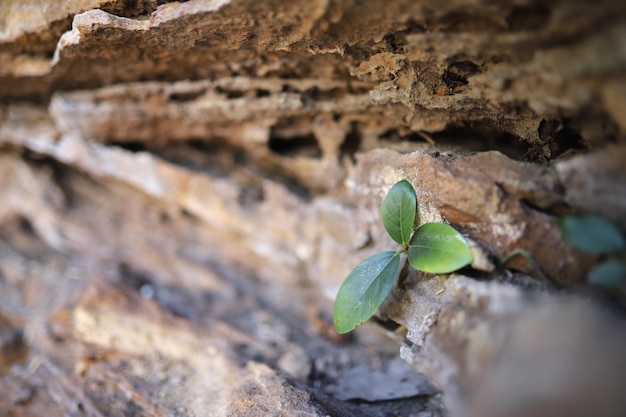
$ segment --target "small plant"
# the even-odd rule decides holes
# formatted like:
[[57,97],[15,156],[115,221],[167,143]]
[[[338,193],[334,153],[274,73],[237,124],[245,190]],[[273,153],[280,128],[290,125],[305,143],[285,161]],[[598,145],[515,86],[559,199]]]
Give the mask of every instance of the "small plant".
[[602,217],[591,215],[584,215],[580,216],[567,216],[558,220],[558,224],[565,239],[572,245],[587,252],[597,255],[607,257],[589,271],[587,278],[588,283],[599,286],[610,288],[618,287],[626,282],[626,243],[620,230],[614,225]]
[[357,326],[368,320],[376,311],[388,294],[395,280],[407,259],[412,267],[423,272],[438,274],[449,273],[464,267],[473,261],[473,254],[463,236],[449,225],[438,223],[427,223],[415,228],[417,205],[416,194],[411,184],[404,179],[394,185],[383,200],[381,208],[381,216],[384,227],[393,240],[402,245],[399,251],[387,251],[376,254],[366,259],[354,268],[346,278],[339,290],[334,305],[334,324],[338,333],[342,334],[350,332]]

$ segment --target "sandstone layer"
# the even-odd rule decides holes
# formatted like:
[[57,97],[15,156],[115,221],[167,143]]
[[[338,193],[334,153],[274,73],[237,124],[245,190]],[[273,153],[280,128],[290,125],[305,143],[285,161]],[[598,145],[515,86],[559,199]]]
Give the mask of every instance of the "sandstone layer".
[[[597,213],[626,231],[626,4],[615,0],[549,2],[464,0],[367,2],[212,0],[173,2],[151,0],[9,1],[0,3],[0,389],[0,410],[10,415],[325,416],[378,416],[625,415],[626,404],[619,390],[626,374],[623,289],[608,292],[589,287],[584,278],[599,259],[569,245],[554,221],[565,214]],[[338,336],[332,327],[332,301],[343,279],[365,256],[395,247],[378,218],[380,203],[390,186],[405,178],[416,188],[420,220],[450,223],[467,237],[476,256],[473,265],[455,274],[436,276],[408,271],[373,319],[349,336]],[[530,253],[536,265],[520,256],[501,266],[500,259],[518,248]]]

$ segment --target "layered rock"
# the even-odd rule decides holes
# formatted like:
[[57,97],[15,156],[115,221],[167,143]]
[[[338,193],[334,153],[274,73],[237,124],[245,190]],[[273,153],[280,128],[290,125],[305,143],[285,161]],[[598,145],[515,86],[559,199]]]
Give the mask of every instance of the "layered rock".
[[[0,169],[1,345],[0,363],[10,374],[0,382],[9,394],[0,407],[22,415],[61,411],[67,415],[153,414],[158,415],[393,415],[503,415],[514,409],[531,415],[553,415],[585,392],[600,399],[588,408],[571,406],[567,413],[623,415],[624,402],[610,387],[621,386],[624,364],[616,355],[624,347],[623,324],[607,299],[586,294],[585,275],[598,259],[565,243],[554,220],[567,213],[596,213],[626,228],[624,85],[626,81],[626,7],[617,1],[500,2],[468,1],[431,2],[215,1],[95,1],[87,2],[6,2],[0,5]],[[416,187],[421,221],[448,221],[470,239],[477,260],[463,273],[437,277],[411,272],[394,290],[378,314],[378,324],[368,323],[347,339],[334,334],[330,319],[332,300],[346,273],[369,254],[394,247],[379,222],[379,204],[392,183],[406,178]],[[359,389],[348,376],[369,374],[388,392]],[[501,266],[499,260],[517,248],[529,251],[542,272],[521,257]],[[427,377],[438,389],[394,361],[398,355]],[[530,400],[522,408],[513,393]],[[570,366],[586,358],[590,366]]]

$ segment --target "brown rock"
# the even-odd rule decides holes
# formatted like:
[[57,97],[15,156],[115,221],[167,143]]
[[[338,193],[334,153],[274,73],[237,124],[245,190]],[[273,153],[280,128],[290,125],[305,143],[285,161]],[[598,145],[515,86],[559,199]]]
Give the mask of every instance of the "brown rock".
[[[608,359],[623,350],[622,314],[623,289],[599,295],[585,287],[586,272],[597,260],[564,242],[553,220],[566,213],[597,213],[626,228],[623,89],[626,82],[626,3],[612,0],[560,0],[544,4],[527,1],[362,2],[270,1],[8,1],[0,4],[0,303],[10,323],[1,327],[0,413],[11,415],[376,415],[449,415],[477,415],[502,415],[514,408],[525,415],[588,414],[624,415],[624,402],[613,388],[622,386],[623,363]],[[469,238],[477,260],[462,274],[435,277],[410,271],[381,307],[376,321],[341,339],[332,333],[331,301],[346,274],[367,255],[396,247],[381,226],[379,204],[392,183],[408,178],[417,190],[421,221],[447,221]],[[540,274],[521,258],[513,258],[504,271],[498,260],[517,249],[528,250],[552,283],[539,282]],[[398,353],[444,392],[442,398],[421,375],[394,368]],[[362,389],[367,374],[388,390]]]
[[[423,153],[401,155],[388,151],[379,150],[362,156],[353,180],[355,184],[367,185],[354,188],[354,192],[371,199],[371,194],[382,196],[395,182],[406,178],[412,182],[416,191],[419,208],[418,212],[421,223],[447,221],[466,233],[496,256],[502,258],[515,249],[529,250],[546,274],[557,282],[566,283],[582,282],[589,260],[564,242],[553,218],[532,207],[549,208],[561,202],[558,179],[553,169],[512,161],[501,154],[492,152],[466,156],[450,154],[431,155]],[[516,263],[512,265],[531,273],[536,273],[530,264]]]
[[546,416],[563,413],[573,416],[583,416],[591,414],[599,414],[607,417],[624,415],[625,406],[620,387],[625,375],[626,363],[622,354],[626,345],[624,323],[602,313],[585,302],[570,300],[557,306],[546,303],[539,304],[534,311],[529,311],[520,318],[513,328],[504,354],[484,377],[484,384],[476,386],[477,390],[475,404],[469,415],[474,416],[525,415]]

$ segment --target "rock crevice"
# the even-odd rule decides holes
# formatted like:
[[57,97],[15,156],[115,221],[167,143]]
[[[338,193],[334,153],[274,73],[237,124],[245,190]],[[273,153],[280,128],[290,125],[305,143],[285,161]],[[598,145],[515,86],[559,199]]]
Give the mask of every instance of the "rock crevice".
[[[624,415],[625,402],[613,388],[623,386],[624,372],[623,289],[605,292],[588,287],[585,277],[599,259],[564,242],[555,221],[561,215],[583,213],[599,214],[626,231],[626,111],[626,5],[616,1],[506,1],[372,2],[193,0],[184,2],[104,0],[81,1],[2,2],[0,10],[0,333],[0,411],[14,415],[271,415],[460,416],[539,415]],[[470,268],[442,277],[407,271],[372,321],[345,337],[332,329],[332,301],[344,277],[359,262],[375,252],[395,248],[379,220],[379,206],[388,189],[400,179],[408,179],[417,191],[419,220],[450,223],[468,238],[477,258]],[[529,253],[550,282],[542,282],[536,267],[519,257],[502,266],[499,260],[519,248]],[[369,377],[383,388],[361,386]]]

